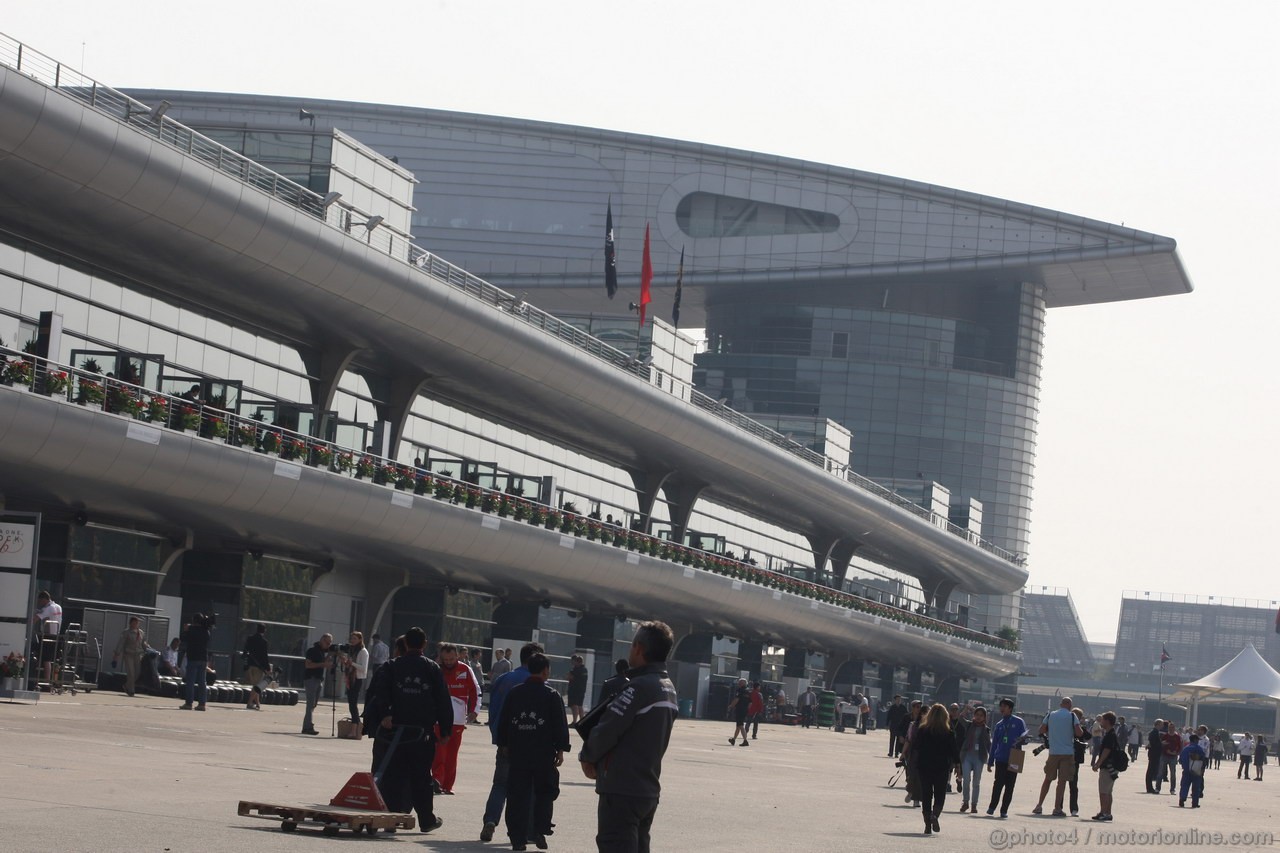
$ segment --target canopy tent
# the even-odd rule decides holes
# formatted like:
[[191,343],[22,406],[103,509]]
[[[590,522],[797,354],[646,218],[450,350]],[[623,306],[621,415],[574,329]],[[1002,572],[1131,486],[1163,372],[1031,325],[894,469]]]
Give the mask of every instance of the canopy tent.
[[1199,701],[1238,699],[1257,696],[1280,702],[1280,674],[1265,661],[1253,645],[1249,644],[1227,663],[1213,672],[1193,682],[1175,685],[1181,692],[1170,700],[1187,699],[1191,701],[1191,724],[1196,726]]

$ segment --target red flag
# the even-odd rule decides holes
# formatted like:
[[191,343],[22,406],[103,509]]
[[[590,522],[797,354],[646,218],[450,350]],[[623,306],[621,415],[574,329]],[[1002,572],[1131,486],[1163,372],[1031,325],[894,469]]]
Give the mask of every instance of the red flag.
[[639,302],[640,328],[643,328],[646,318],[646,307],[651,301],[651,283],[653,276],[653,272],[650,254],[650,239],[649,226],[647,223],[644,242],[641,276],[641,290]]

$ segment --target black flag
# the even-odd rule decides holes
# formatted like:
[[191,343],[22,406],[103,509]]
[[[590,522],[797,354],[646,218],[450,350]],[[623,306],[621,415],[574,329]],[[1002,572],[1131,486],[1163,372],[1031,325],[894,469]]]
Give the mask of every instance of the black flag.
[[684,248],[682,248],[677,276],[676,287],[672,311],[673,325],[678,328],[679,322],[682,291],[683,266],[684,256]]
[[613,298],[618,288],[616,259],[611,204],[611,197],[608,204],[606,223],[606,234],[604,254],[605,258],[605,285],[609,299]]

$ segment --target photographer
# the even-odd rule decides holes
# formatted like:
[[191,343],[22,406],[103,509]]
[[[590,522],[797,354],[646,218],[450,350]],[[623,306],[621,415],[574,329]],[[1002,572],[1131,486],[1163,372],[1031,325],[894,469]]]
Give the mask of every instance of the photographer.
[[182,710],[193,710],[193,700],[199,701],[194,710],[207,711],[207,680],[206,673],[211,632],[216,623],[216,614],[207,616],[197,613],[192,618],[185,630],[182,638],[185,649],[185,671],[184,704],[180,706]]
[[1115,754],[1120,748],[1114,729],[1116,721],[1115,712],[1107,711],[1098,720],[1102,727],[1103,734],[1097,758],[1092,762],[1092,769],[1099,773],[1098,781],[1100,812],[1091,819],[1098,821],[1112,821],[1113,794],[1114,784],[1119,775],[1112,762]]
[[364,646],[362,633],[354,630],[349,637],[349,643],[339,647],[346,681],[346,694],[351,720],[356,723],[360,720],[358,702],[363,683],[368,670],[369,652]]
[[330,651],[332,644],[332,635],[326,633],[305,652],[303,679],[306,699],[304,720],[301,733],[314,736],[319,734],[313,724],[313,712],[319,701],[326,673],[334,667],[334,660]]

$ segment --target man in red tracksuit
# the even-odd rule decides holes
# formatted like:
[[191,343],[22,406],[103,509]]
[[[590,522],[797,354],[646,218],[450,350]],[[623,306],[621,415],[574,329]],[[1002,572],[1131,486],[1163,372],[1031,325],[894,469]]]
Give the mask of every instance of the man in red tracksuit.
[[[438,659],[450,696],[453,709],[453,721],[452,736],[437,748],[432,764],[431,775],[441,794],[452,795],[457,773],[457,760],[463,733],[467,724],[477,719],[479,693],[473,669],[459,660],[457,646],[450,644],[440,645]],[[437,727],[438,732],[443,720]]]

